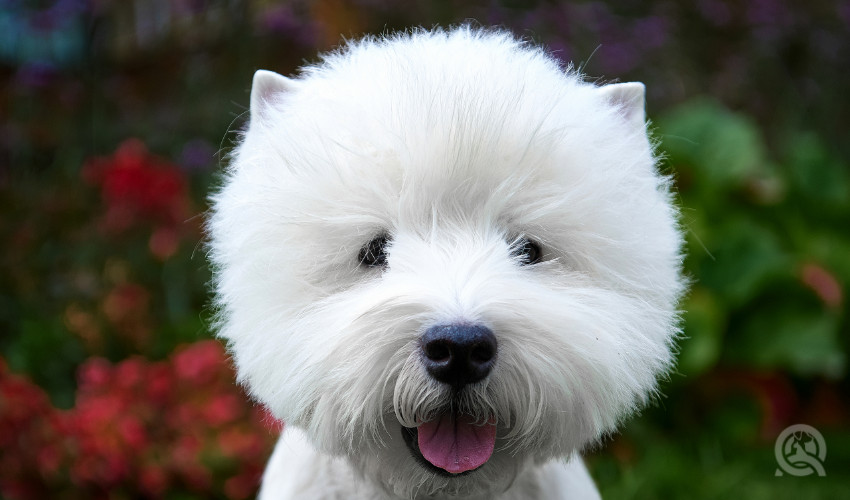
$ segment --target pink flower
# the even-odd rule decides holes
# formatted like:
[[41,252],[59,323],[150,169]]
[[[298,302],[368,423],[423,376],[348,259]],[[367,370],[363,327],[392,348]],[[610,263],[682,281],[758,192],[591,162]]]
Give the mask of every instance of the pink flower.
[[78,381],[79,385],[82,390],[92,390],[106,384],[112,378],[112,369],[111,365],[106,359],[95,357],[86,361],[78,370]]
[[818,296],[828,307],[835,308],[839,308],[843,300],[843,293],[841,285],[834,275],[822,267],[814,263],[810,263],[803,266],[801,273],[801,279],[803,283],[815,292]]

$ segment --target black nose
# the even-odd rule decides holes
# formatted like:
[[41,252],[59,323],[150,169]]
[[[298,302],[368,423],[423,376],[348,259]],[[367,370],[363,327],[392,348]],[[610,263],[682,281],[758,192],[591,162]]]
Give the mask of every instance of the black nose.
[[429,374],[438,381],[451,385],[457,389],[485,378],[494,366],[497,350],[497,341],[491,330],[482,325],[439,325],[429,328],[421,338],[422,360]]

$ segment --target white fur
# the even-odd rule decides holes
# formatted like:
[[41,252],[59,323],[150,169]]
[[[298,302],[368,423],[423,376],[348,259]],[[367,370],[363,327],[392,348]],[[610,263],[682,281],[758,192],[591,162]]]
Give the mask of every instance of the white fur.
[[[647,401],[672,360],[671,345],[677,333],[676,303],[682,291],[680,236],[666,178],[659,176],[644,121],[642,84],[594,87],[541,51],[504,33],[465,29],[422,31],[354,42],[291,79],[263,71],[255,76],[250,124],[232,158],[222,189],[214,196],[209,226],[220,316],[219,334],[228,341],[242,383],[288,427],[267,471],[262,498],[377,498],[475,498],[565,498],[572,493],[597,495],[579,459],[563,462],[600,438]],[[420,364],[417,339],[429,326],[460,321],[487,325],[498,338],[498,361],[489,377],[465,389],[454,402],[468,414],[499,421],[495,453],[482,468],[460,477],[438,477],[415,462],[401,439],[400,429],[429,419],[452,398],[449,388],[431,379]],[[359,266],[359,249],[381,232],[391,235],[387,270]],[[522,267],[511,255],[511,244],[522,236],[540,242],[546,256],[540,264]],[[312,494],[293,492],[294,484],[305,484]]]

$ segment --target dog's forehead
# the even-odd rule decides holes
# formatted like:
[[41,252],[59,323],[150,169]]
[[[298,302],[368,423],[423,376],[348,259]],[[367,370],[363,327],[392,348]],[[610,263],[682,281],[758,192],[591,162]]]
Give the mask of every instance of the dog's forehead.
[[[261,134],[274,138],[275,148],[293,173],[309,182],[324,183],[334,177],[357,178],[359,182],[339,187],[344,190],[384,190],[384,201],[400,196],[452,202],[477,199],[536,183],[552,183],[577,155],[565,153],[570,142],[581,143],[581,116],[588,104],[576,94],[593,96],[584,88],[549,88],[516,90],[520,83],[495,85],[473,78],[455,78],[426,85],[406,81],[384,82],[382,87],[355,85],[341,76],[304,90],[304,95],[296,95],[278,111],[278,117]],[[582,148],[590,146],[585,140]]]
[[538,201],[552,195],[561,196],[568,188],[563,177],[563,162],[571,161],[548,147],[529,147],[527,142],[535,140],[520,133],[500,138],[494,133],[488,137],[446,127],[429,130],[420,129],[419,135],[409,131],[404,140],[390,140],[386,138],[353,134],[349,137],[339,136],[338,151],[333,162],[324,166],[330,170],[324,174],[315,172],[301,179],[322,199],[333,204],[341,200],[359,200],[345,205],[345,210],[383,214],[394,225],[402,221],[416,221],[428,225],[442,221],[455,223],[510,218],[532,199]]
[[[380,218],[385,226],[404,218],[427,224],[435,218],[421,216],[431,212],[446,220],[468,219],[474,216],[503,220],[533,202],[541,206],[554,197],[585,199],[588,186],[616,182],[627,166],[638,164],[649,174],[654,164],[644,130],[621,120],[610,100],[576,74],[565,70],[541,51],[518,44],[457,38],[416,43],[414,39],[353,47],[305,71],[265,113],[253,117],[238,163],[281,172],[269,181],[287,193],[283,213],[306,213],[336,219],[343,213]],[[565,214],[537,210],[541,217],[560,217]]]
[[505,178],[510,169],[534,167],[534,159],[524,157],[530,151],[540,151],[543,144],[579,128],[587,115],[599,113],[602,100],[592,85],[582,82],[577,74],[562,70],[554,60],[540,51],[497,36],[482,40],[456,34],[448,38],[408,39],[391,41],[385,44],[365,43],[327,57],[320,65],[308,67],[279,100],[271,120],[258,119],[259,130],[276,141],[280,152],[295,164],[342,169],[360,161],[398,159],[398,164],[382,163],[379,173],[389,175],[394,166],[398,176],[421,183],[438,177],[442,183]]

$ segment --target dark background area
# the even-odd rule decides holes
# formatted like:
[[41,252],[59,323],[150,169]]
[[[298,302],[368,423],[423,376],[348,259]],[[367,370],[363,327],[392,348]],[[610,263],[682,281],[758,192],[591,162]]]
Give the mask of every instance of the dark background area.
[[[648,116],[664,157],[662,168],[674,176],[688,241],[687,271],[695,283],[685,303],[679,365],[664,382],[657,402],[590,453],[587,460],[605,498],[841,498],[850,488],[850,405],[848,299],[850,276],[850,105],[846,95],[850,86],[850,1],[730,0],[623,2],[318,0],[314,1],[111,0],[0,1],[0,343],[0,498],[246,498],[254,495],[277,425],[239,391],[220,345],[212,340],[202,226],[206,197],[246,115],[252,73],[261,68],[288,74],[345,38],[414,26],[450,25],[468,21],[509,28],[600,82],[641,80],[647,84]],[[774,442],[787,425],[810,424],[823,434],[826,477],[778,475]]]

